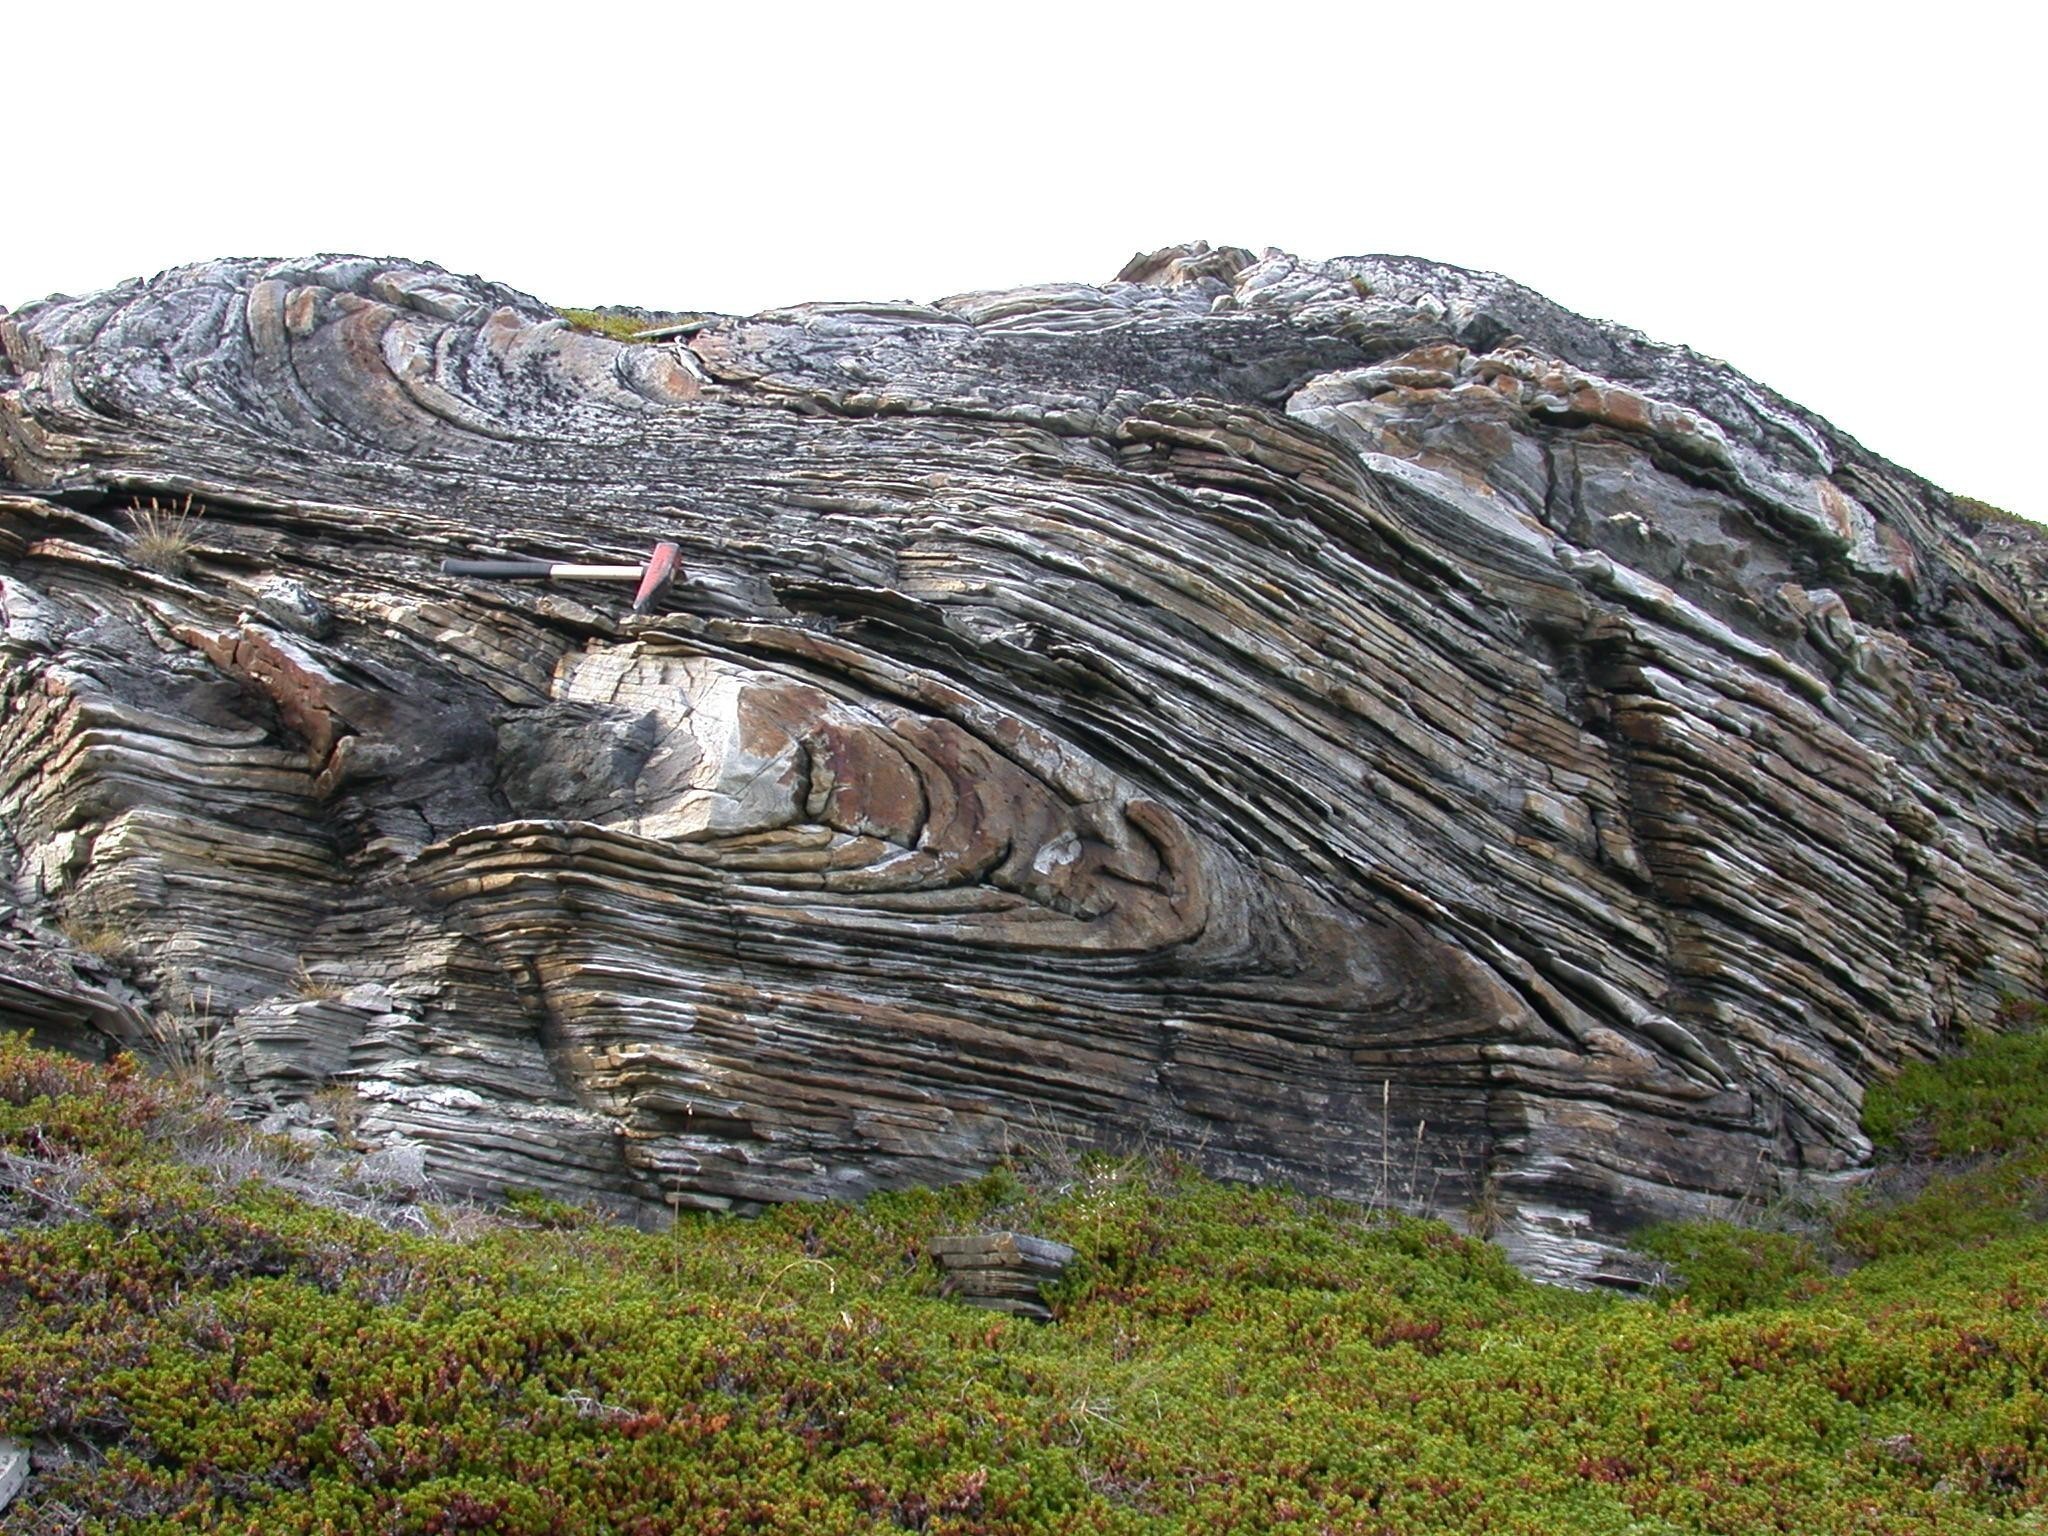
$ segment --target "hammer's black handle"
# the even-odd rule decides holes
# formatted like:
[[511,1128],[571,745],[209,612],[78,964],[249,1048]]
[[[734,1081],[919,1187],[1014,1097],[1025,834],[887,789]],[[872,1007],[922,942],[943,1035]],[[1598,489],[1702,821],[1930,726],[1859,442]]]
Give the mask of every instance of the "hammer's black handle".
[[547,578],[555,567],[556,562],[533,560],[475,560],[445,559],[441,567],[443,574],[465,576]]

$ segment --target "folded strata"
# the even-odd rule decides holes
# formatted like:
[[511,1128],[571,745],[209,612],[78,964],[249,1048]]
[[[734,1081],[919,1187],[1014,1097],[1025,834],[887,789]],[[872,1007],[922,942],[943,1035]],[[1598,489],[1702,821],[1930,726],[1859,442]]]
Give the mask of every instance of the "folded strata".
[[[0,317],[0,601],[5,601],[0,1019],[80,1048],[196,1034],[252,1111],[348,1097],[363,1140],[416,1145],[445,1190],[538,1188],[652,1220],[667,1208],[822,1198],[971,1176],[1037,1137],[1178,1148],[1217,1172],[1383,1203],[1474,1213],[1532,1270],[1575,1281],[1623,1278],[1626,1229],[1856,1168],[1863,1087],[2043,986],[2043,547],[2027,529],[1986,522],[1720,363],[1571,315],[1507,280],[1395,257],[1318,262],[1194,245],[1134,260],[1113,283],[703,320],[644,343],[582,333],[527,295],[423,266],[357,258],[214,262]],[[448,555],[634,562],[658,539],[680,544],[687,575],[643,618],[615,590],[443,576]]]

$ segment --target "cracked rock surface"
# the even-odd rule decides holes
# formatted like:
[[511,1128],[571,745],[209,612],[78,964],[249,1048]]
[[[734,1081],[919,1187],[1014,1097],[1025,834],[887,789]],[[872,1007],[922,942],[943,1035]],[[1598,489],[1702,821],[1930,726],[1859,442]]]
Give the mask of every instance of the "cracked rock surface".
[[[456,1193],[534,1187],[641,1217],[970,1177],[1033,1135],[1178,1147],[1219,1173],[1450,1211],[1483,1203],[1521,1263],[1559,1279],[1620,1278],[1627,1227],[1856,1167],[1863,1086],[2042,985],[2044,545],[2029,529],[1985,523],[1725,365],[1572,315],[1504,279],[1397,257],[1318,262],[1195,245],[1135,259],[1116,280],[899,305],[806,305],[629,344],[578,332],[527,295],[432,268],[364,258],[213,262],[0,318],[1,858],[0,1019],[75,1048],[195,1031],[253,1112],[347,1094],[355,1131]],[[659,539],[679,543],[687,573],[645,617],[615,588],[465,580],[440,574],[449,555],[634,563]]]

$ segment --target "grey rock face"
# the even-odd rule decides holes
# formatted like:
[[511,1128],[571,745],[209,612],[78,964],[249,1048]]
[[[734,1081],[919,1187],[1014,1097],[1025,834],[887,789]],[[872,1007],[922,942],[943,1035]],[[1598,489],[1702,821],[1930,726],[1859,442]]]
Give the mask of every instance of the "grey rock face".
[[[1721,364],[1571,315],[1506,280],[1398,258],[1315,263],[1194,246],[1136,259],[1116,283],[963,296],[927,306],[803,306],[635,345],[577,333],[525,295],[433,269],[358,258],[215,262],[0,319],[0,552],[6,659],[0,802],[13,904],[0,950],[0,1017],[85,1037],[137,1038],[149,1010],[212,1033],[215,1060],[259,1111],[348,1084],[361,1140],[423,1147],[422,1176],[453,1192],[535,1187],[637,1213],[840,1195],[977,1173],[1032,1130],[1181,1146],[1221,1173],[1452,1211],[1486,1193],[1517,1256],[1545,1274],[1598,1279],[1627,1225],[1856,1165],[1863,1086],[2014,995],[2041,994],[2043,553],[2031,532],[1959,520],[1946,497]],[[617,589],[461,582],[438,574],[444,555],[635,561],[657,538],[680,542],[688,572],[656,615],[633,619]],[[137,562],[135,507],[190,496],[202,514],[170,571]],[[80,955],[79,934],[117,933],[117,961]]]
[[4,1511],[26,1483],[30,1469],[30,1454],[27,1447],[10,1439],[0,1438],[0,1511]]

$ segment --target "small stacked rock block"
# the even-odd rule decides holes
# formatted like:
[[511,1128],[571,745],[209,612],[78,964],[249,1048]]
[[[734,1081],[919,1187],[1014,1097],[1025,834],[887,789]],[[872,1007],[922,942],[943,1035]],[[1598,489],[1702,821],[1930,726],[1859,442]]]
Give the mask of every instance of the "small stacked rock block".
[[1012,1232],[933,1237],[929,1245],[930,1253],[946,1272],[943,1291],[968,1305],[1048,1322],[1053,1317],[1043,1298],[1043,1287],[1059,1278],[1076,1255],[1071,1247],[1053,1240]]

